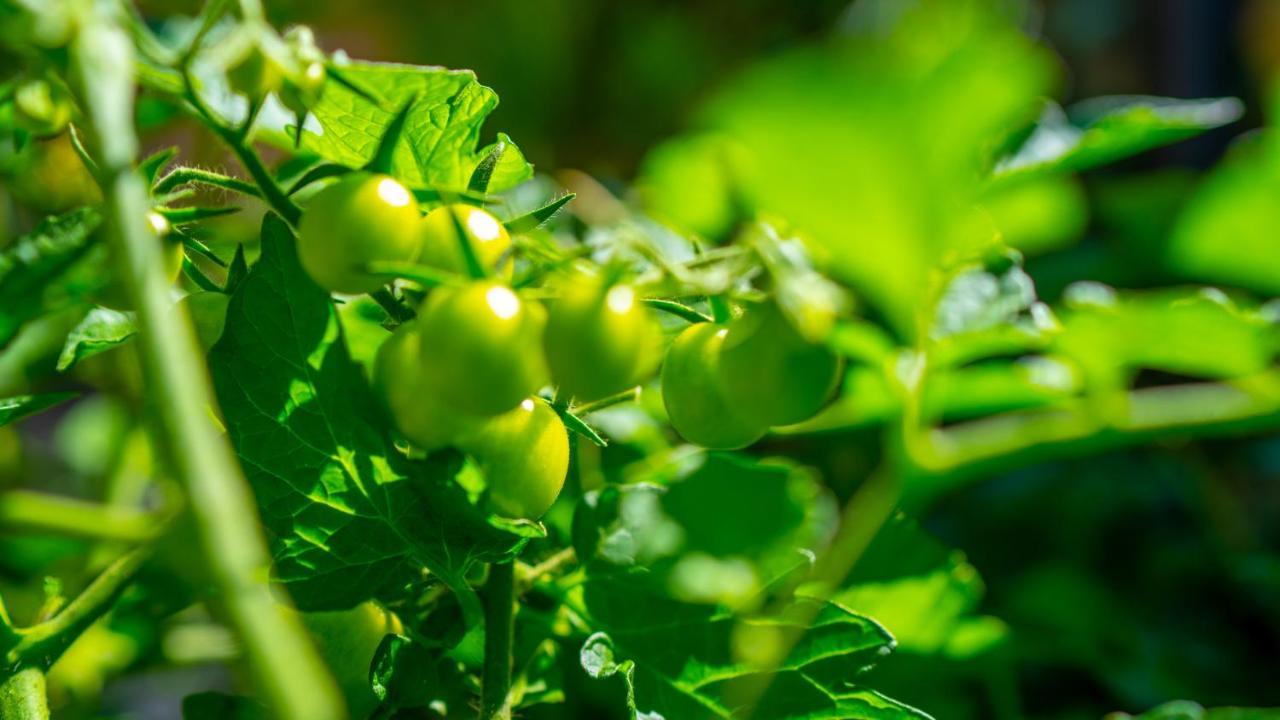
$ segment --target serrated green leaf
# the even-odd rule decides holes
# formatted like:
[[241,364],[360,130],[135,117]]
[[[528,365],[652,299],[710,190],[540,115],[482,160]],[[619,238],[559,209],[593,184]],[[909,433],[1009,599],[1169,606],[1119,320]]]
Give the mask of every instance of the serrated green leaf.
[[[924,718],[928,716],[857,684],[857,675],[890,651],[894,639],[879,625],[836,604],[798,598],[781,612],[765,616],[740,616],[715,606],[685,604],[645,590],[641,571],[621,571],[589,577],[582,590],[582,609],[592,627],[601,629],[582,651],[583,667],[601,677],[622,671],[634,686],[634,710],[655,711],[666,717],[745,717],[744,699],[750,699],[750,717],[762,720],[801,720],[871,718]],[[769,655],[780,639],[793,633],[797,640],[779,664]]]
[[18,396],[0,399],[0,427],[4,426],[26,417],[43,411],[75,397],[78,393],[70,392],[55,392],[36,395]]
[[0,347],[4,347],[14,336],[22,324],[45,311],[47,304],[58,304],[50,297],[59,293],[73,298],[82,293],[74,288],[63,288],[59,282],[88,251],[94,243],[93,232],[101,222],[101,216],[95,208],[82,208],[60,216],[47,218],[28,234],[20,238],[0,254]]
[[[479,84],[471,71],[395,64],[353,63],[341,67],[342,75],[385,101],[381,107],[344,86],[332,85],[311,111],[322,129],[321,134],[303,132],[302,148],[329,161],[350,167],[363,167],[371,158],[398,109],[416,95],[417,99],[407,116],[403,136],[392,157],[391,173],[411,186],[464,190],[475,167],[485,154],[477,148],[482,123],[498,102],[492,90]],[[530,177],[532,170],[525,161],[519,168],[509,159],[494,177],[489,191],[501,192]],[[511,157],[522,159],[517,151]]]
[[56,369],[60,372],[64,372],[80,361],[123,344],[131,339],[137,332],[134,314],[103,307],[95,307],[89,311],[83,319],[69,334],[58,359]]
[[1059,107],[1050,102],[1032,134],[1014,154],[1000,162],[995,171],[995,178],[1002,181],[1030,173],[1080,171],[1193,137],[1205,131],[1234,122],[1243,115],[1243,104],[1236,98],[1216,98],[1188,100],[1139,96],[1118,96],[1096,98],[1074,106],[1068,115],[1080,119],[1074,124]]
[[[484,188],[478,190],[474,187],[469,188],[473,191],[484,193],[496,193],[516,186],[532,177],[532,167],[516,143],[505,133],[499,132],[497,141],[480,150],[477,154],[486,159],[499,145],[503,146],[503,150],[497,162],[489,172]],[[484,160],[477,164],[476,170],[478,172]]]
[[294,597],[307,609],[339,609],[377,596],[381,590],[420,578],[420,567],[427,567],[460,592],[470,591],[461,577],[475,562],[505,558],[542,530],[528,521],[517,528],[500,528],[483,517],[454,478],[463,465],[457,453],[441,452],[424,461],[410,461],[393,449],[386,422],[359,367],[350,357],[337,313],[327,293],[312,282],[299,265],[292,235],[282,221],[270,214],[264,219],[261,256],[231,296],[224,333],[210,354],[210,367],[227,430],[258,498],[265,524],[274,532],[274,552],[279,579],[296,590]]

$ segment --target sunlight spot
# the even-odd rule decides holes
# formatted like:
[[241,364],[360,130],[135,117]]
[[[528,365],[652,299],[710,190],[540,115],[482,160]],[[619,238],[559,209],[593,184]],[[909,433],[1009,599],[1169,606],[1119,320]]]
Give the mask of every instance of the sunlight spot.
[[501,319],[509,319],[515,316],[520,310],[520,302],[518,297],[508,288],[501,286],[493,286],[486,293],[486,301],[495,314]]
[[499,238],[501,231],[501,227],[494,217],[483,211],[473,211],[469,216],[466,223],[469,231],[475,238],[481,241],[489,241]]
[[715,338],[724,338],[727,333],[727,328],[722,328],[716,332]]
[[170,222],[162,215],[155,212],[147,212],[147,220],[153,232],[159,235],[167,235],[170,231]]
[[396,181],[390,178],[384,178],[378,182],[377,193],[382,200],[393,207],[403,207],[408,205],[411,200],[411,196],[408,190],[402,185]]
[[520,403],[520,408],[527,412],[533,412],[535,408],[534,400],[530,398],[526,398]]
[[635,300],[635,294],[633,290],[630,286],[621,285],[613,287],[609,290],[606,296],[606,303],[611,312],[618,314],[623,314],[628,312],[633,308]]

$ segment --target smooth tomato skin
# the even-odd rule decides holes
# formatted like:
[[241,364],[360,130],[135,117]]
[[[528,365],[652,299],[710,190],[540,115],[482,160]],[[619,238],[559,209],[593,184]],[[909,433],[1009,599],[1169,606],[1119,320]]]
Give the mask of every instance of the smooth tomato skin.
[[51,138],[33,138],[16,156],[6,183],[15,200],[28,207],[47,213],[62,213],[78,207],[99,203],[103,200],[100,188],[72,145],[68,133],[64,132]]
[[[510,235],[500,221],[483,209],[464,204],[451,204],[434,209],[425,216],[419,226],[419,234],[421,246],[420,261],[426,265],[451,272],[466,275],[468,271],[458,235],[458,224],[466,229],[468,240],[482,266],[492,271],[512,246]],[[509,278],[511,274],[511,264],[509,261],[500,275]]]
[[418,319],[421,358],[427,385],[445,406],[467,415],[489,417],[511,410],[547,383],[548,375],[542,351],[542,335],[545,324],[545,312],[539,304],[522,300],[509,287],[493,282],[481,281],[455,288],[438,288],[429,296]]
[[364,268],[368,263],[380,261],[413,261],[418,254],[417,225],[421,218],[412,194],[403,185],[386,175],[363,173],[352,173],[323,189],[311,198],[302,216],[298,236],[298,252],[302,266],[317,284],[332,292],[355,294],[371,292],[381,287],[387,280],[367,273]]
[[202,291],[186,295],[175,304],[175,311],[186,313],[192,323],[200,347],[206,354],[223,334],[230,296],[224,293],[211,291]]
[[720,384],[719,355],[727,329],[721,325],[701,322],[680,333],[667,352],[661,374],[663,400],[670,422],[677,432],[688,441],[712,449],[737,449],[750,445],[763,436],[768,426],[754,421],[732,409],[726,400]]
[[798,423],[815,415],[832,395],[840,376],[841,364],[839,358],[826,347],[809,342],[798,333],[775,304],[769,303],[752,309],[730,325],[720,352],[720,368],[722,387],[731,407],[738,413],[757,423],[772,426]]
[[653,373],[661,356],[661,329],[651,313],[640,301],[639,295],[628,285],[608,286],[596,279],[580,279],[567,285],[559,297],[549,304],[544,344],[547,361],[552,378],[564,393],[581,401],[590,401],[633,387]]
[[452,443],[460,433],[472,429],[481,422],[446,407],[425,383],[417,329],[415,323],[405,323],[379,346],[373,369],[373,385],[400,433],[417,447],[430,451]]
[[347,610],[300,613],[303,623],[314,640],[322,658],[333,673],[353,717],[366,717],[376,708],[378,701],[369,684],[369,672],[376,650],[386,634],[403,632],[402,624],[395,615],[370,601]]
[[473,456],[485,476],[490,504],[497,513],[506,517],[535,519],[543,515],[554,503],[564,484],[569,464],[569,447],[567,431],[556,412],[544,401],[527,397],[517,408],[485,422],[473,433],[459,440],[458,446]]

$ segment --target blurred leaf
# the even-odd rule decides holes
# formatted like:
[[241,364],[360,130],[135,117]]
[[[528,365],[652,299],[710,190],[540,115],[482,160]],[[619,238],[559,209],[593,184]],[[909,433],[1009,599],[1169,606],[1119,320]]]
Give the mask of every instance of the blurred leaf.
[[613,565],[649,567],[652,582],[664,585],[673,596],[695,602],[739,603],[757,594],[770,580],[807,562],[801,551],[816,552],[826,545],[835,523],[835,502],[811,474],[784,463],[759,461],[725,453],[692,453],[678,456],[640,482],[590,493],[581,503],[574,524],[574,544],[585,563],[594,560]]
[[[1197,292],[1162,292],[1111,299],[1106,296],[1086,303],[1078,301],[1062,315],[1064,330],[1054,341],[1055,350],[1077,363],[1091,379],[1117,380],[1116,373],[1144,369],[1208,378],[1232,378],[1260,372],[1269,367],[1280,345],[1280,331],[1261,314],[1240,309],[1220,293],[1210,289]],[[1081,284],[1068,289],[1078,296],[1091,285]]]
[[884,30],[840,37],[821,47],[793,52],[750,70],[712,102],[704,116],[706,124],[728,136],[744,154],[739,185],[752,207],[787,218],[811,241],[816,262],[869,301],[903,338],[915,336],[921,292],[931,268],[975,258],[999,243],[994,225],[973,207],[992,148],[1033,115],[1052,82],[1053,65],[1049,54],[1035,47],[994,3],[925,0],[907,5]]
[[725,240],[744,210],[735,185],[734,154],[733,142],[722,136],[707,134],[676,138],[659,145],[647,154],[635,185],[643,207],[655,218],[685,232],[693,233],[713,242]]
[[131,339],[137,331],[133,313],[119,311],[104,307],[95,307],[88,312],[84,318],[69,334],[59,357],[56,368],[60,372],[64,372],[80,361],[123,344]]
[[1029,312],[1037,299],[1033,280],[1016,264],[1002,273],[996,274],[979,267],[964,270],[952,278],[938,304],[931,334],[934,339],[944,339],[952,336],[987,331],[1015,324]]
[[1234,122],[1243,114],[1243,104],[1236,98],[1218,98],[1186,100],[1139,96],[1115,96],[1090,99],[1071,108],[1070,115],[1074,122],[1055,104],[1049,102],[1032,134],[1014,154],[1001,160],[995,171],[995,179],[1003,181],[1023,174],[1037,172],[1071,172],[1084,170],[1192,137],[1202,132]]
[[1203,281],[1227,283],[1269,294],[1280,294],[1280,201],[1280,163],[1276,159],[1277,137],[1269,135],[1236,150],[1204,180],[1181,210],[1169,241],[1167,255],[1169,264],[1183,275]]
[[[406,120],[403,136],[392,157],[391,173],[413,187],[436,187],[464,191],[471,174],[488,149],[476,150],[483,120],[497,106],[497,97],[490,89],[479,84],[471,71],[405,65],[358,62],[341,67],[343,75],[383,99],[383,107],[339,84],[332,84],[311,111],[323,132],[304,131],[302,148],[336,164],[361,168],[371,157],[397,110],[412,98],[417,98]],[[491,180],[489,192],[502,192],[531,177],[532,170],[517,147],[504,135],[499,140],[507,144],[507,152]]]
[[223,335],[210,353],[210,365],[226,427],[256,494],[267,526],[273,531],[276,570],[304,609],[341,609],[374,597],[393,584],[418,579],[423,564],[457,589],[472,563],[504,557],[543,531],[536,523],[489,524],[454,480],[461,467],[460,455],[442,452],[425,461],[407,461],[395,451],[366,379],[351,358],[330,296],[310,280],[299,265],[290,231],[276,216],[268,215],[263,226],[261,256],[232,296]]
[[[950,550],[928,535],[914,522],[899,514],[881,528],[834,599],[838,603],[883,625],[896,640],[901,651],[923,654],[939,654],[961,649],[973,654],[982,648],[972,646],[952,648],[957,636],[968,631],[975,610],[984,592],[983,581],[961,553]],[[997,641],[1003,638],[998,634],[988,639]]]
[[[606,677],[622,671],[628,682],[630,708],[658,712],[663,718],[739,717],[743,703],[762,691],[749,716],[763,720],[798,720],[826,718],[922,718],[926,715],[857,684],[856,676],[892,649],[893,639],[881,626],[834,603],[798,600],[777,614],[743,618],[713,606],[684,604],[644,590],[634,577],[639,571],[617,571],[589,578],[584,587],[582,608],[591,626],[601,631],[589,638],[580,655],[584,669],[594,677]],[[780,642],[791,632],[799,638],[779,664],[774,664],[775,654],[786,649]]]
[[1027,254],[1040,254],[1064,248],[1076,242],[1085,231],[1089,217],[1088,200],[1078,180],[1068,176],[1046,176],[1015,183],[1001,184],[982,197],[982,205],[990,214],[1005,243]]
[[85,207],[60,216],[47,218],[28,234],[21,237],[0,254],[0,348],[4,347],[15,335],[22,324],[48,309],[47,299],[59,292],[76,297],[74,289],[61,287],[60,280],[94,244],[93,232],[102,220],[96,208]]
[[56,392],[37,395],[26,395],[0,399],[0,427],[43,411],[75,397],[78,393],[70,392]]
[[1194,702],[1180,700],[1164,704],[1135,717],[1125,713],[1114,713],[1107,716],[1105,720],[1280,720],[1280,709],[1244,708],[1222,708],[1206,709]]
[[447,696],[451,699],[459,694],[465,681],[462,677],[455,661],[439,656],[436,652],[400,635],[388,634],[383,639],[376,651],[368,677],[374,694],[381,704],[380,713],[399,708],[424,708],[433,702]]

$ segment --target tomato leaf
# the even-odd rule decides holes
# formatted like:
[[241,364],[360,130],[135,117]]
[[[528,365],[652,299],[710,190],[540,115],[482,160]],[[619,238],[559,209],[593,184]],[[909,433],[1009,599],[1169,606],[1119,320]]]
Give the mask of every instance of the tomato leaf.
[[[477,149],[481,126],[488,114],[498,105],[494,92],[478,83],[473,72],[434,67],[359,62],[342,66],[341,75],[384,101],[378,105],[344,85],[333,85],[311,110],[323,133],[303,132],[303,149],[336,164],[361,168],[375,155],[378,144],[405,103],[417,96],[406,117],[401,139],[391,155],[390,172],[413,187],[433,187],[463,191],[475,167],[489,151]],[[502,192],[531,177],[532,169],[508,137],[501,136],[500,141],[507,145],[506,159],[496,168],[489,185],[490,192]]]
[[101,222],[101,216],[95,208],[83,208],[60,216],[47,218],[28,234],[20,238],[0,254],[0,349],[10,341],[25,322],[39,315],[49,308],[78,298],[85,290],[63,282],[71,269],[93,246],[95,239],[93,232]]
[[134,316],[132,312],[123,312],[103,307],[92,308],[76,327],[69,334],[57,362],[56,369],[60,372],[64,372],[82,360],[123,344],[131,339],[137,332]]
[[[1075,172],[1105,164],[1161,146],[1185,140],[1208,130],[1234,122],[1243,115],[1243,104],[1236,98],[1218,98],[1186,100],[1139,96],[1098,97],[1074,106],[1068,114],[1055,104],[1049,103],[1032,133],[1017,151],[999,162],[995,171],[996,180],[1003,181],[1036,173]],[[1081,124],[1073,123],[1069,116],[1082,119]]]
[[53,392],[36,395],[18,396],[0,399],[0,427],[10,424],[28,416],[33,415],[48,409],[77,396],[76,392]]
[[282,221],[269,214],[263,224],[261,256],[231,296],[224,333],[210,353],[211,370],[227,430],[258,498],[265,524],[273,531],[277,574],[305,609],[335,609],[350,606],[416,580],[425,566],[460,592],[470,591],[461,577],[476,562],[507,558],[529,538],[545,532],[535,523],[491,525],[454,480],[463,463],[458,453],[439,453],[424,461],[410,461],[394,450],[384,418],[360,367],[350,356],[336,310],[327,293],[312,282],[299,265],[292,235]]

